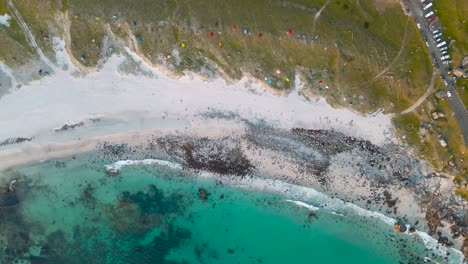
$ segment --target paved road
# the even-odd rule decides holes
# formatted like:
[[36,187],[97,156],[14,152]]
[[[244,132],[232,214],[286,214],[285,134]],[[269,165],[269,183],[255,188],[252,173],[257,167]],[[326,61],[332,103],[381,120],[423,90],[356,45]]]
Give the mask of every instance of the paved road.
[[[434,30],[442,28],[437,18],[432,23],[423,15],[433,8],[424,11],[420,0],[402,0],[408,10],[406,11],[411,11],[416,20],[416,22],[420,24],[420,32],[428,46],[434,66],[437,68],[442,79],[446,80],[447,84],[447,91],[450,91],[451,95],[447,100],[459,123],[461,128],[465,143],[468,147],[468,112],[455,89],[455,81],[451,75],[449,77],[448,72],[451,71],[449,66],[442,63],[441,57],[442,55],[440,51],[436,46],[437,44],[432,33]],[[432,0],[427,0],[426,3],[430,2]],[[443,30],[441,30],[442,34]]]

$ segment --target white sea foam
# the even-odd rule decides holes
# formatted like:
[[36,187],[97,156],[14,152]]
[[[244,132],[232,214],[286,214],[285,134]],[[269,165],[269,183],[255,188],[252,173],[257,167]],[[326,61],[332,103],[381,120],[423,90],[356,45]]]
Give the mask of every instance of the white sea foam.
[[0,24],[4,25],[8,27],[10,27],[10,22],[11,16],[9,16],[9,15],[5,13],[6,14],[0,15]]
[[115,162],[111,165],[105,165],[106,170],[112,170],[119,171],[122,167],[126,166],[139,165],[154,165],[163,166],[178,170],[182,169],[182,165],[177,163],[164,160],[156,159],[145,159],[143,160],[123,160]]
[[[290,184],[279,180],[259,178],[242,178],[222,176],[206,171],[201,171],[196,174],[204,178],[217,178],[228,184],[246,189],[251,189],[255,190],[279,193],[287,197],[286,201],[313,211],[323,209],[337,215],[344,216],[353,213],[360,215],[358,216],[375,218],[391,226],[392,226],[398,221],[381,213],[367,210],[356,205],[336,198],[333,198],[312,188]],[[463,253],[453,248],[449,248],[439,245],[437,240],[433,238],[426,233],[421,231],[417,231],[411,234],[407,232],[406,234],[419,237],[426,247],[432,252],[442,257],[446,256],[447,252],[450,252],[449,263],[463,263]],[[106,169],[114,169],[119,170],[122,166],[150,164],[169,167],[175,169],[181,169],[182,165],[178,163],[155,159],[147,159],[143,160],[125,160],[116,162],[111,165],[106,165]]]
[[292,203],[301,207],[307,208],[308,209],[312,211],[316,211],[320,209],[319,208],[315,206],[305,203],[306,202],[291,200],[287,199],[286,201]]

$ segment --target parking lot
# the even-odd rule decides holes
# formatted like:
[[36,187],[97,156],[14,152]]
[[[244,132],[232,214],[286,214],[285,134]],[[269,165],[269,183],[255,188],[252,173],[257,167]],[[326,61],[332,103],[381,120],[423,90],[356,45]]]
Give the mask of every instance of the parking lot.
[[[432,5],[430,5],[432,0],[427,0],[423,2],[419,0],[402,0],[406,7],[407,11],[411,12],[415,19],[420,32],[430,52],[434,67],[437,69],[441,78],[444,82],[446,88],[447,100],[459,123],[464,137],[465,144],[468,145],[468,112],[455,89],[455,83],[456,81],[450,73],[451,71],[451,59],[448,51],[448,47],[450,44],[449,40],[444,38],[443,27],[437,18],[437,10],[434,10]],[[422,8],[429,5],[425,10]]]

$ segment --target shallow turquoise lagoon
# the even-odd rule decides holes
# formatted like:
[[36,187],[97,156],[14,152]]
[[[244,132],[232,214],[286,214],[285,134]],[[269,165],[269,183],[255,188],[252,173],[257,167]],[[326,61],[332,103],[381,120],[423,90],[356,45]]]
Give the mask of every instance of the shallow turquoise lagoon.
[[[422,263],[425,256],[443,264],[444,259],[427,251],[419,236],[396,233],[391,226],[377,218],[347,212],[342,215],[321,209],[313,211],[287,201],[287,197],[283,194],[246,188],[249,180],[235,186],[224,183],[215,178],[197,177],[195,173],[156,166],[129,166],[123,168],[118,176],[106,175],[104,168],[106,162],[91,156],[83,156],[75,159],[57,160],[3,172],[4,185],[8,184],[5,177],[18,179],[15,192],[2,193],[0,223],[0,245],[5,253],[0,256],[2,263],[107,263],[328,263]],[[200,194],[200,188],[206,192],[206,200]]]

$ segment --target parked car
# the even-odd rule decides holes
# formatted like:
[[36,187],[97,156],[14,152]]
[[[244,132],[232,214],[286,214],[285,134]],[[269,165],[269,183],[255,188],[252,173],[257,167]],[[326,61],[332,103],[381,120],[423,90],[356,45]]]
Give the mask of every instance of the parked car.
[[434,3],[430,2],[429,3],[423,6],[423,10],[426,10],[430,8],[433,4]]
[[435,30],[431,33],[436,34],[440,32],[440,30],[438,29]]
[[441,56],[441,60],[445,60],[450,59],[450,55],[444,55],[446,56]]
[[437,38],[439,39],[436,39],[436,43],[440,43],[442,39],[441,38]]
[[433,13],[435,12],[431,11],[425,14],[425,18],[429,18],[431,16],[435,14]]
[[446,41],[444,41],[442,42],[437,44],[438,49],[439,48],[446,45],[447,44]]
[[420,23],[417,23],[418,30],[419,29],[421,29],[421,27]]
[[431,22],[435,20],[435,16],[433,15],[431,16],[427,19]]
[[438,38],[442,36],[442,33],[439,32],[439,33],[434,34],[434,38]]
[[448,49],[448,47],[446,46],[444,46],[439,49],[440,51],[444,51]]

